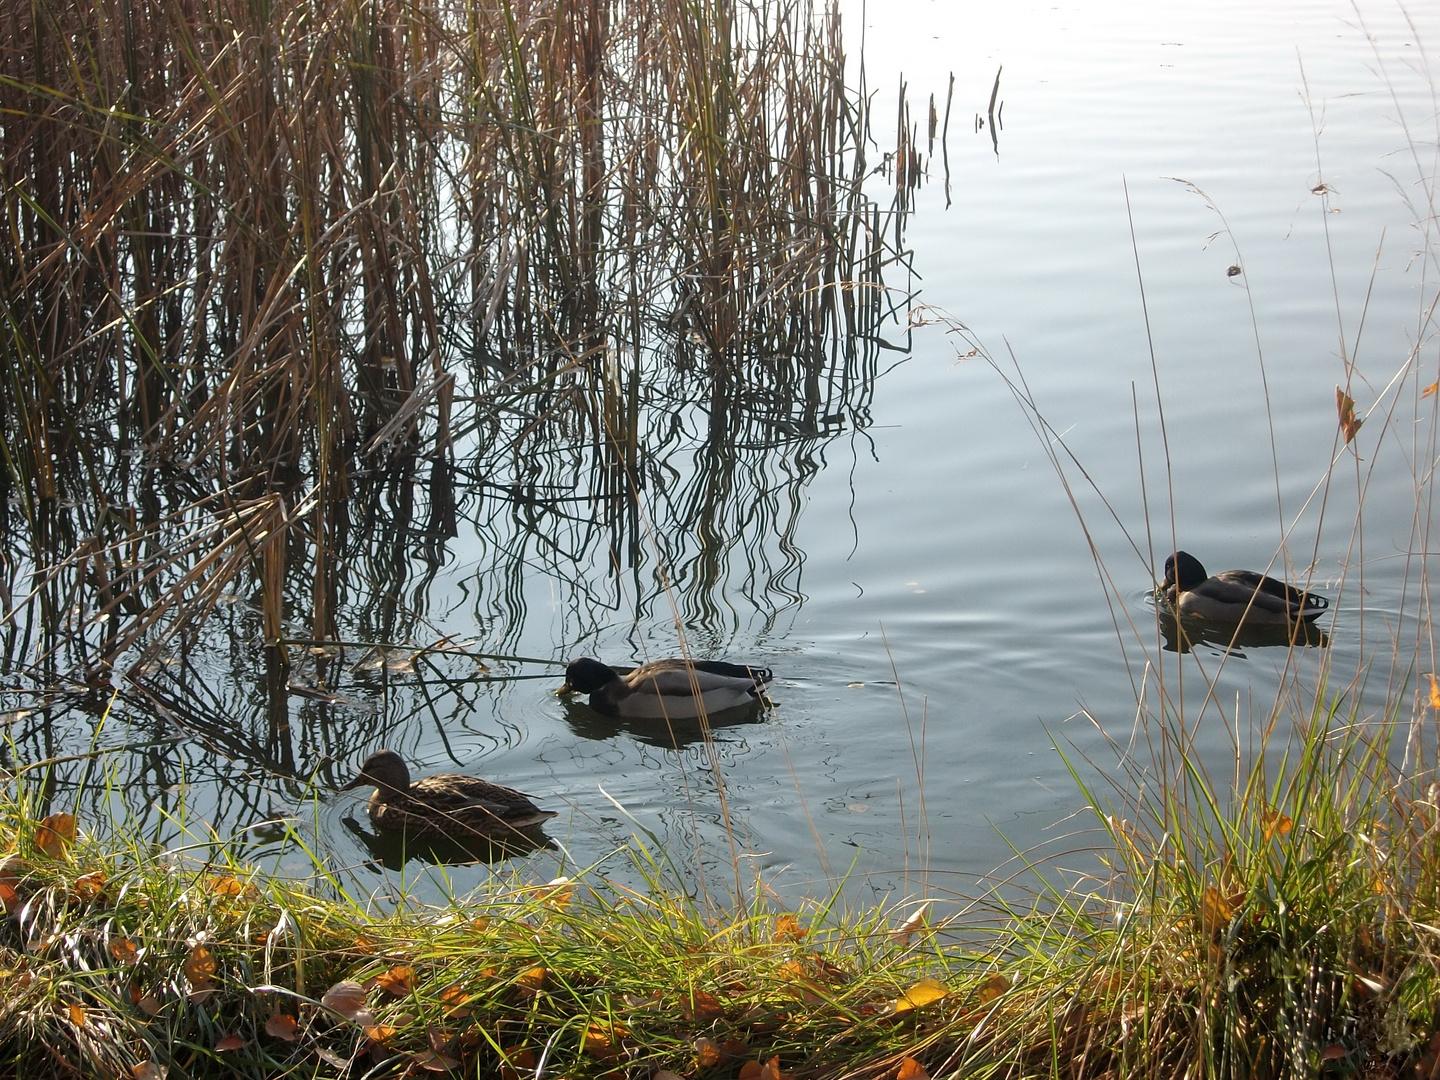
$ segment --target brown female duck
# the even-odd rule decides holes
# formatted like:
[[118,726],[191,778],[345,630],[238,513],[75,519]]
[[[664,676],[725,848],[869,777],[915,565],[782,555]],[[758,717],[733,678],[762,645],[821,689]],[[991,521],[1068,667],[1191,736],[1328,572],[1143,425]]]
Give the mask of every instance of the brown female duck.
[[537,808],[529,797],[513,789],[470,776],[455,774],[438,774],[411,782],[408,767],[397,753],[383,749],[368,757],[356,778],[340,790],[368,786],[376,787],[368,803],[369,818],[377,828],[419,836],[443,836],[463,839],[467,835],[501,836],[544,822],[558,813]]

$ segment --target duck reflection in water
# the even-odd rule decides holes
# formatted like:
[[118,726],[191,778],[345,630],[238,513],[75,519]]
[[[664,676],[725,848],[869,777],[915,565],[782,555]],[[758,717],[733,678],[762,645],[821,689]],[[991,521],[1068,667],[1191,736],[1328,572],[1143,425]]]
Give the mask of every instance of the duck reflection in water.
[[440,865],[460,865],[482,863],[496,863],[508,858],[525,855],[538,850],[556,850],[556,843],[537,826],[503,836],[474,835],[465,839],[423,835],[417,836],[386,830],[368,831],[354,816],[346,815],[340,822],[364,847],[373,863],[392,871],[399,871],[412,862]]
[[1165,651],[1188,653],[1198,644],[1213,644],[1232,652],[1246,648],[1302,646],[1323,648],[1329,645],[1328,634],[1309,621],[1285,625],[1240,623],[1221,623],[1178,615],[1161,602],[1157,612]]

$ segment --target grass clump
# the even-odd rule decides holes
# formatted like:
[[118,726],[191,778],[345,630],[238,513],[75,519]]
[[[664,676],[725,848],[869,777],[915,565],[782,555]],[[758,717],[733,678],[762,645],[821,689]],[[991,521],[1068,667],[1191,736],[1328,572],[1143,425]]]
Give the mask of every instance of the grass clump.
[[11,990],[0,1003],[0,1058],[12,1073],[131,1075],[393,1075],[425,1072],[511,1076],[847,1077],[1000,1076],[1008,1077],[1430,1075],[1437,1063],[1440,812],[1433,789],[1403,780],[1385,753],[1388,741],[1323,711],[1298,733],[1285,762],[1257,762],[1231,807],[1196,768],[1152,794],[1140,777],[1104,824],[1113,843],[1104,886],[1042,893],[1021,905],[998,894],[959,913],[931,904],[843,913],[833,899],[790,913],[758,898],[717,913],[666,880],[639,841],[625,855],[650,884],[643,892],[612,883],[600,870],[537,885],[509,879],[443,908],[381,912],[319,870],[309,884],[281,880],[231,862],[221,845],[180,854],[154,852],[79,830],[70,814],[39,815],[13,799],[1,809],[0,967]]

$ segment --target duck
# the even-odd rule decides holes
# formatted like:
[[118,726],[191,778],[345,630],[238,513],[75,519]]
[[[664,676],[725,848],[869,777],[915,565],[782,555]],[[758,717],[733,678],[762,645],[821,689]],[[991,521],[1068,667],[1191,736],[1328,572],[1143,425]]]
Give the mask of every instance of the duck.
[[595,659],[586,657],[573,660],[567,667],[565,684],[556,693],[588,693],[590,706],[599,713],[613,717],[682,719],[753,705],[759,701],[773,676],[771,669],[718,661],[701,661],[682,658],[649,661],[623,674]]
[[559,814],[538,808],[529,796],[513,789],[471,776],[459,774],[438,774],[411,781],[409,769],[400,754],[388,749],[370,754],[356,778],[341,787],[343,791],[371,785],[376,788],[368,803],[369,817],[377,829],[430,837],[501,836],[531,827]]
[[1187,552],[1177,551],[1166,559],[1161,591],[1178,614],[1218,622],[1264,625],[1284,625],[1315,620],[1329,605],[1328,599],[1253,571],[1232,569],[1209,577],[1202,564]]

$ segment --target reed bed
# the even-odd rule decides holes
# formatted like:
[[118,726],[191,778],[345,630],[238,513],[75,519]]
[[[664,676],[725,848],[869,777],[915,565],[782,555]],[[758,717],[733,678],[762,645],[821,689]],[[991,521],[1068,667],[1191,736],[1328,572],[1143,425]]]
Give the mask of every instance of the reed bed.
[[[715,413],[715,440],[750,422],[815,438],[864,407],[878,322],[890,307],[881,275],[903,253],[886,242],[888,215],[861,190],[867,166],[865,95],[847,87],[839,15],[804,3],[359,3],[97,2],[11,5],[0,17],[0,121],[8,243],[0,256],[2,527],[17,540],[0,563],[4,668],[54,688],[104,686],[116,664],[133,673],[179,638],[193,642],[218,597],[237,585],[263,610],[263,639],[337,639],[351,587],[341,569],[357,543],[349,504],[378,492],[362,512],[406,512],[388,500],[426,474],[432,536],[454,532],[456,477],[512,495],[520,512],[630,521],[628,549],[638,549],[634,491],[648,479],[641,446],[683,402]],[[586,508],[534,494],[535,466],[561,454],[597,478]]]

